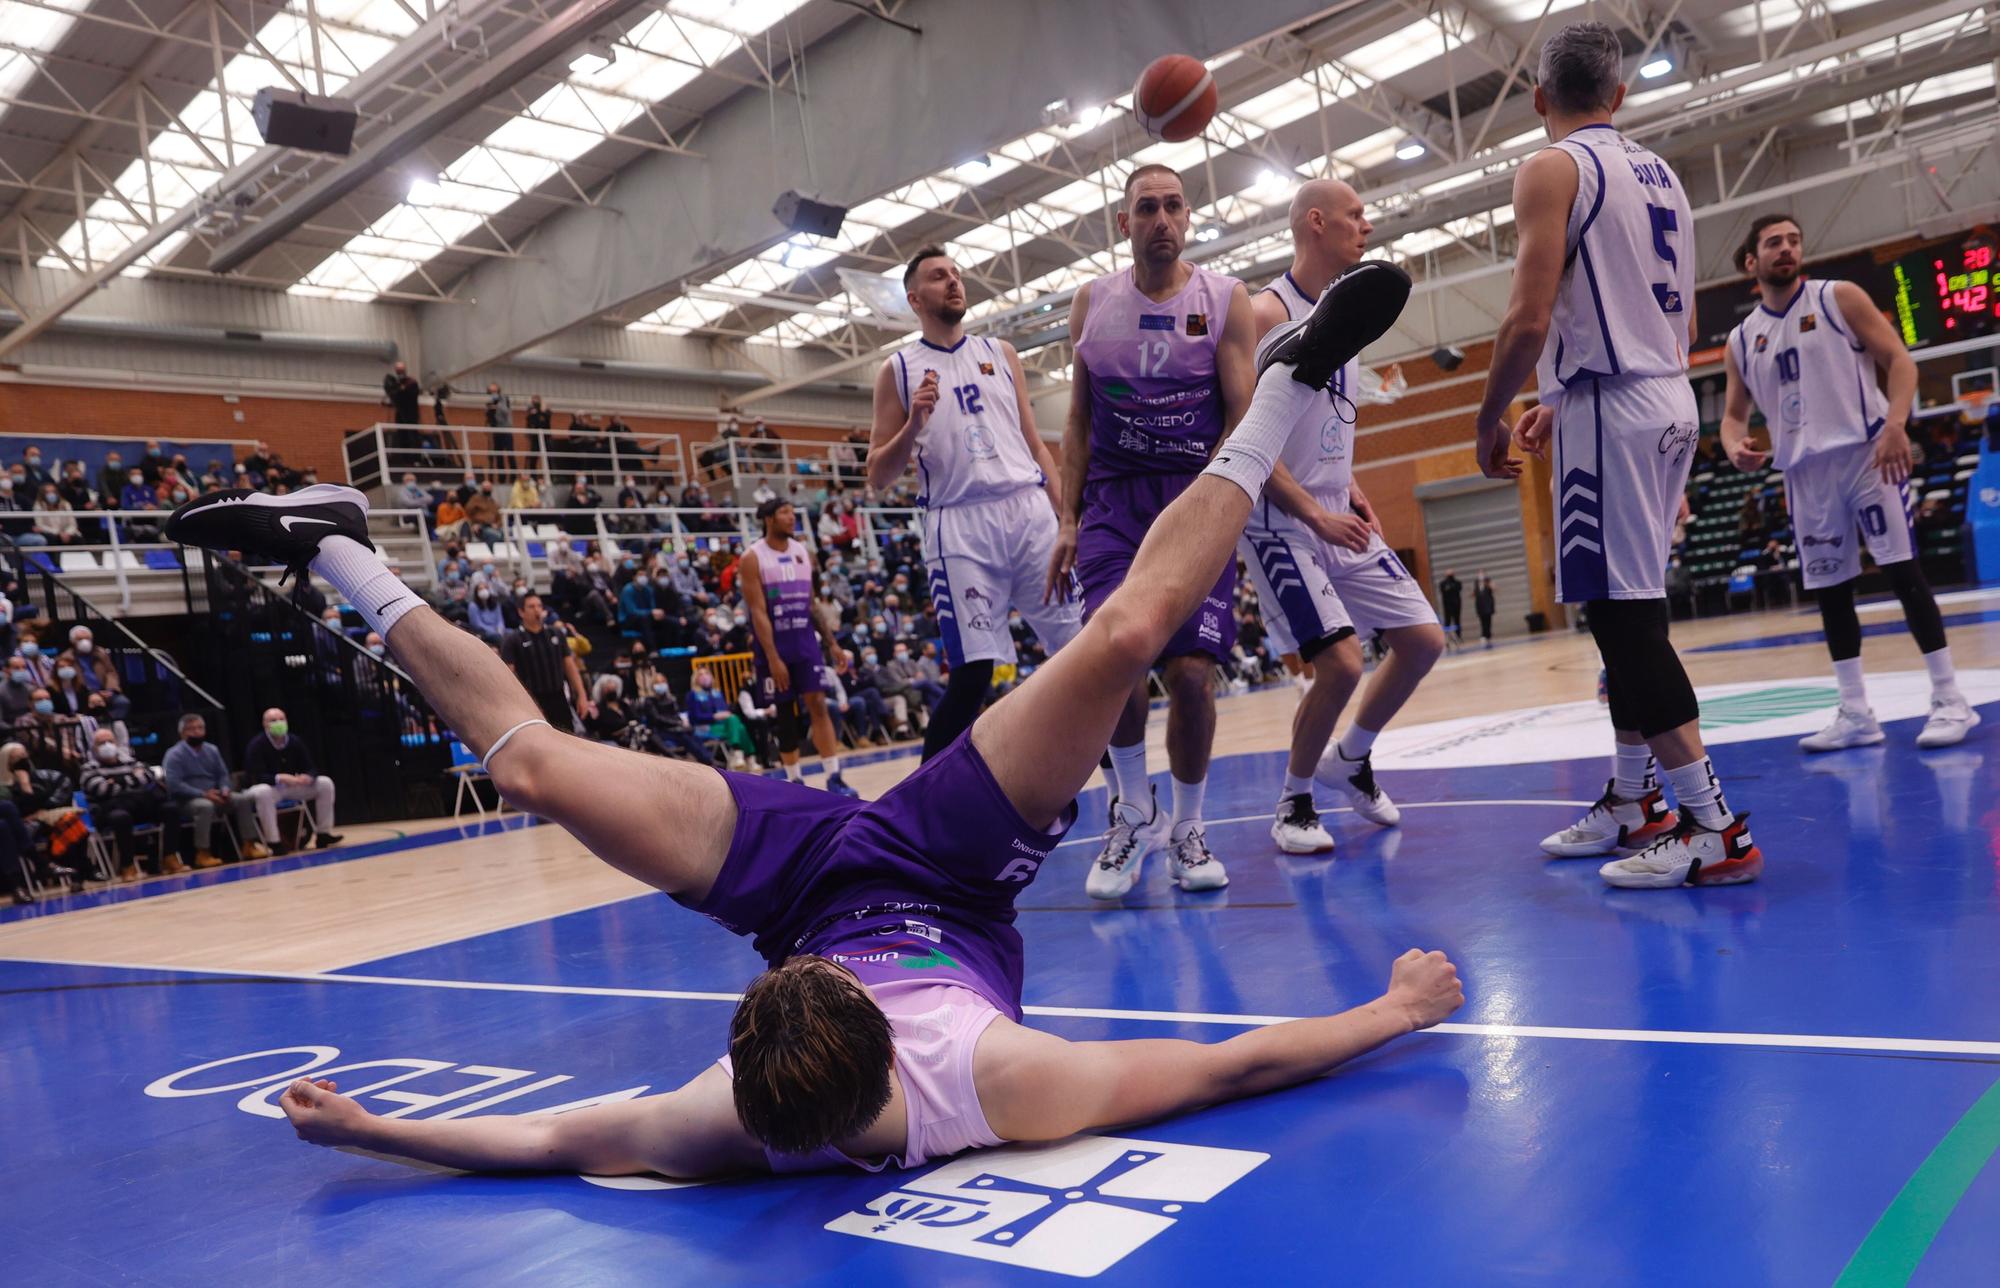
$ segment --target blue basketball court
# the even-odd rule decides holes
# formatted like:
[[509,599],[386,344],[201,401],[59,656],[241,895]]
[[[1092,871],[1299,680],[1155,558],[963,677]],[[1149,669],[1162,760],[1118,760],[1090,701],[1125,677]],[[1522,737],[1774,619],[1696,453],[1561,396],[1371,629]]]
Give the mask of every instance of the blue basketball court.
[[[720,1054],[734,994],[760,966],[745,944],[656,894],[320,974],[277,975],[0,961],[0,1093],[9,1107],[8,1278],[12,1283],[1031,1283],[1057,1274],[1133,1283],[1963,1285],[1994,1282],[2000,1249],[2000,831],[2000,775],[1986,730],[1955,750],[1918,754],[1901,719],[1884,747],[1802,761],[1787,735],[1721,745],[1716,755],[1769,858],[1765,878],[1746,887],[1653,893],[1608,890],[1589,861],[1546,861],[1535,845],[1601,791],[1600,762],[1586,759],[1382,771],[1407,813],[1390,832],[1335,813],[1336,858],[1280,858],[1265,832],[1278,752],[1219,761],[1209,791],[1213,846],[1232,866],[1228,890],[1200,897],[1172,889],[1157,858],[1122,907],[1095,906],[1080,891],[1104,804],[1093,791],[1076,833],[1022,899],[1031,1023],[1074,1038],[1178,1036],[1210,1041],[1272,1018],[1336,1011],[1376,995],[1394,955],[1410,946],[1445,948],[1462,967],[1469,1002],[1454,1022],[1380,1050],[1319,1083],[1191,1116],[1043,1147],[975,1153],[903,1173],[818,1175],[685,1186],[642,1180],[465,1177],[298,1143],[272,1102],[294,1075],[330,1076],[377,1113],[428,1116],[537,1110],[672,1088]],[[394,842],[398,848],[460,841],[456,830]],[[166,898],[207,878],[148,886]]]

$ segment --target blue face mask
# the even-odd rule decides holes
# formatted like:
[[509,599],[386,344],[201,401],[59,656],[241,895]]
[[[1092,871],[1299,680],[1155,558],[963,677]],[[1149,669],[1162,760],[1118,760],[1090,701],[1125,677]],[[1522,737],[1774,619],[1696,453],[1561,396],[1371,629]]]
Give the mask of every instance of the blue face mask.
[[665,696],[669,690],[668,684],[664,682],[657,682],[651,687],[656,696]]
[[19,651],[22,656],[28,658],[34,658],[39,656],[41,651],[37,643],[31,641],[22,643],[19,647]]
[[54,705],[51,699],[43,699],[34,701],[33,706],[34,711],[40,714],[52,714],[54,709]]

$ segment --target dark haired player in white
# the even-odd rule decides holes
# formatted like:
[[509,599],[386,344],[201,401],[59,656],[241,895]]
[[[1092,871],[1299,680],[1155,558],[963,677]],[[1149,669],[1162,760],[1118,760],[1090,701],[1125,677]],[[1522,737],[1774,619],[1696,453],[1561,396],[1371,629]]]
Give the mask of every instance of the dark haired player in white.
[[[1958,689],[1941,614],[1918,561],[1907,488],[1912,459],[1907,423],[1917,384],[1916,366],[1896,333],[1858,284],[1804,275],[1801,227],[1790,214],[1767,214],[1755,220],[1739,252],[1739,266],[1756,280],[1761,303],[1731,333],[1726,349],[1727,393],[1720,436],[1737,469],[1754,473],[1774,457],[1782,475],[1805,588],[1816,593],[1840,695],[1839,707],[1829,725],[1799,742],[1806,752],[1823,752],[1881,743],[1885,738],[1866,697],[1854,589],[1864,545],[1900,601],[1933,683],[1929,716],[1915,742],[1924,749],[1959,744],[1981,719]],[[1761,451],[1749,439],[1751,400],[1764,412],[1772,449]],[[1887,394],[1877,385],[1877,367],[1887,374]]]
[[1036,430],[1021,362],[1011,343],[965,333],[966,295],[959,269],[941,247],[919,248],[904,269],[906,296],[921,325],[919,340],[885,360],[876,375],[867,474],[869,486],[884,492],[914,463],[919,478],[925,560],[942,643],[951,674],[925,731],[924,758],[937,755],[972,724],[984,702],[996,663],[1017,660],[1007,614],[1016,609],[1034,630],[1045,652],[1052,655],[1081,629],[1081,606],[1067,578],[1051,583],[1051,563],[1059,531],[1059,486],[1053,459]]
[[[1533,101],[1553,142],[1519,167],[1513,197],[1519,241],[1510,302],[1495,344],[1477,427],[1482,470],[1492,477],[1519,477],[1501,415],[1539,366],[1539,403],[1515,425],[1516,442],[1537,454],[1554,445],[1558,598],[1587,606],[1589,626],[1602,656],[1616,747],[1613,778],[1599,801],[1577,823],[1543,840],[1544,851],[1559,857],[1622,855],[1599,869],[1607,883],[1637,889],[1754,881],[1764,863],[1743,819],[1730,810],[1700,737],[1698,699],[1669,637],[1663,573],[1698,431],[1698,411],[1686,370],[1694,326],[1695,259],[1691,208],[1680,180],[1660,157],[1619,134],[1611,119],[1625,98],[1620,38],[1602,22],[1566,25],[1543,45]],[[1666,809],[1654,773],[1656,755],[1681,810],[1678,819]]]

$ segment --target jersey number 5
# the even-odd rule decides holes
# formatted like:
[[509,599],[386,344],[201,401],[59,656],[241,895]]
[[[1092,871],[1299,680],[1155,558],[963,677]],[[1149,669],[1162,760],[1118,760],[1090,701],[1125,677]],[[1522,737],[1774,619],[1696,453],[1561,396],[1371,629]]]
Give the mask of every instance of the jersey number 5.
[[[1668,234],[1678,230],[1677,212],[1670,208],[1648,205],[1654,249],[1671,271],[1677,269],[1677,259],[1674,249],[1667,239]],[[1680,313],[1683,305],[1678,288],[1670,281],[1652,283],[1651,288],[1663,313]]]

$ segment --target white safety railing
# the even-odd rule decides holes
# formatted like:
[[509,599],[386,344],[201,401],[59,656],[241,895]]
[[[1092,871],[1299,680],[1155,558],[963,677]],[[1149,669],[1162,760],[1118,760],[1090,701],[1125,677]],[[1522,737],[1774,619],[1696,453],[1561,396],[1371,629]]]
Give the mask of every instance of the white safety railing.
[[503,488],[524,473],[547,482],[564,484],[580,474],[600,484],[633,476],[648,486],[683,487],[690,477],[685,449],[680,435],[605,431],[600,427],[540,430],[502,427],[378,423],[342,439],[349,482],[362,489],[392,485],[411,473],[422,483],[456,482],[468,471]]
[[[671,554],[709,555],[718,550],[738,554],[761,537],[761,525],[750,508],[720,506],[698,509],[672,507],[504,510],[493,534],[470,530],[438,534],[424,510],[372,507],[370,537],[400,578],[421,590],[434,587],[446,545],[456,538],[474,563],[494,562],[544,588],[553,544],[566,543],[580,555],[593,548],[615,558],[664,548]],[[132,610],[134,586],[180,580],[184,566],[199,568],[200,553],[160,539],[167,510],[71,512],[83,539],[75,543],[21,544],[21,554],[31,567],[46,565],[60,576],[102,591],[106,585],[116,590],[120,612]],[[854,509],[858,535],[847,562],[885,555],[892,540],[919,532],[917,509],[871,507]],[[802,507],[795,537],[816,553],[821,544]],[[34,513],[8,515],[8,527],[27,527]]]

